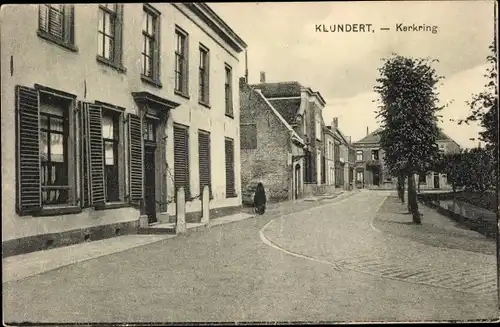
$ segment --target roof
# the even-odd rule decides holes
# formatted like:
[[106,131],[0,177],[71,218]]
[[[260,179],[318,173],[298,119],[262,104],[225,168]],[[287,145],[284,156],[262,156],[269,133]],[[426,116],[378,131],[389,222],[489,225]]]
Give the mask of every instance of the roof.
[[261,90],[263,95],[267,98],[284,97],[301,97],[301,90],[303,87],[301,84],[295,81],[290,81],[289,82],[263,83],[251,85],[252,87],[257,88]]
[[453,139],[452,139],[446,134],[441,130],[443,129],[439,129],[437,140],[440,141],[453,141]]
[[301,99],[295,99],[267,99],[272,105],[289,124],[295,123],[295,118],[300,108],[301,103]]
[[360,140],[353,143],[379,143],[380,141],[380,137],[379,133],[382,129],[383,128],[379,128],[377,129]]

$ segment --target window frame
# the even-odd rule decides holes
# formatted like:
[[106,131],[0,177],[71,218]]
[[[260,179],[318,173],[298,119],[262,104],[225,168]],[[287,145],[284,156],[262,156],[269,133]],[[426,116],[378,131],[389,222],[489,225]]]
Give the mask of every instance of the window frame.
[[[225,198],[237,198],[236,185],[236,176],[235,165],[236,167],[235,160],[235,144],[234,139],[229,137],[224,137],[225,159],[225,181],[226,185],[225,190]],[[229,142],[231,144],[232,158],[230,169],[232,174],[232,176],[228,174],[228,153],[227,151]],[[232,188],[230,188],[228,177],[232,177]]]
[[230,118],[234,119],[233,93],[232,84],[233,83],[232,68],[229,64],[225,63],[224,74],[225,84],[224,82],[225,104],[225,115]]
[[[70,4],[61,4],[62,12],[61,33],[61,37],[59,37],[50,32],[50,17],[51,9],[53,9],[54,4],[38,4],[38,21],[37,36],[73,52],[78,52],[78,48],[75,41],[75,32],[74,5]],[[44,28],[42,25],[42,16],[45,16],[47,26]],[[45,12],[42,8],[46,10]]]
[[[98,5],[98,27],[97,31],[98,37],[98,44],[100,39],[99,35],[104,35],[102,40],[103,44],[106,36],[106,31],[101,31],[100,28],[100,20],[99,20],[101,13],[104,15],[103,20],[104,28],[106,25],[105,21],[107,16],[113,19],[111,24],[110,24],[113,35],[113,45],[111,53],[112,57],[107,59],[103,54],[99,53],[99,44],[96,56],[97,62],[111,67],[122,73],[126,73],[126,68],[124,67],[122,62],[123,50],[123,4],[119,3],[114,3],[115,9],[113,10],[101,4]],[[103,45],[103,52],[104,50],[104,43]]]
[[[174,70],[174,93],[183,97],[189,98],[189,34],[184,30],[180,27],[176,25],[175,27],[175,31]],[[181,59],[180,63],[181,67],[178,67],[178,60]],[[180,77],[178,82],[177,76]],[[179,44],[179,38],[181,41]]]
[[[356,150],[355,157],[356,162],[362,162],[363,160],[363,151],[361,150]],[[358,157],[361,156],[361,159]]]
[[[123,112],[115,110],[102,106],[102,120],[101,124],[102,128],[105,116],[112,118],[113,124],[113,138],[108,138],[103,135],[103,166],[104,180],[105,202],[106,204],[111,203],[118,203],[123,202],[124,198],[122,180],[123,180],[121,172],[124,169],[121,167],[124,162],[122,159],[121,151],[122,137],[123,132],[122,131]],[[109,200],[108,187],[108,175],[107,168],[106,159],[105,155],[106,147],[106,143],[112,143],[113,147],[114,165],[116,170],[117,188],[117,193],[114,200]]]
[[208,157],[208,180],[209,194],[209,198],[213,198],[212,193],[212,165],[211,161],[212,157],[211,148],[211,134],[209,131],[198,129],[198,155],[199,177],[199,189],[200,197],[203,193],[203,187],[206,186],[202,184],[202,170],[201,172],[202,160],[201,145],[200,141],[201,135],[206,136],[208,141],[208,151],[207,149]]
[[[149,84],[158,88],[162,88],[161,78],[160,80],[161,72],[160,68],[161,66],[160,60],[161,30],[161,12],[156,9],[150,4],[144,4],[142,14],[143,14],[143,19],[149,20],[149,16],[152,20],[151,26],[152,28],[152,34],[148,34],[147,29],[149,25],[146,20],[146,30],[144,30],[144,26],[141,27],[142,42],[141,57],[141,80]],[[144,57],[150,58],[151,62],[151,75],[147,75],[145,69],[146,61],[145,63]],[[146,41],[153,42],[150,45],[150,50],[151,54],[145,54]]]
[[[209,49],[200,43],[199,46],[199,84],[198,82],[199,90],[199,103],[209,108],[210,108],[210,82],[209,84],[210,78],[210,53]],[[203,62],[203,68],[201,66]]]

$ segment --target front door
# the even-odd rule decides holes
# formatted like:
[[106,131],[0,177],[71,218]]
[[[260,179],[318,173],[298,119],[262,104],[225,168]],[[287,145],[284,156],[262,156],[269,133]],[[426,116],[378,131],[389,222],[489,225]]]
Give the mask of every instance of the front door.
[[156,202],[155,191],[156,187],[155,180],[155,147],[151,146],[145,146],[144,165],[144,169],[145,177],[144,175],[145,204],[145,212],[148,217],[149,223],[153,223],[157,221],[156,216]]
[[440,178],[439,173],[434,173],[434,188],[439,189],[440,187]]
[[299,195],[300,179],[300,166],[298,163],[295,167],[295,182],[294,189],[295,199],[298,199]]
[[376,170],[373,170],[373,185],[378,186],[380,186],[380,171],[378,169],[374,169]]

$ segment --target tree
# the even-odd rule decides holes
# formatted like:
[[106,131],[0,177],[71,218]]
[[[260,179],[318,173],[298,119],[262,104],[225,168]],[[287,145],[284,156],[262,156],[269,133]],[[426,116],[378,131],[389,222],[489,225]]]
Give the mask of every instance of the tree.
[[470,109],[469,116],[458,121],[458,126],[464,123],[479,122],[483,129],[480,133],[480,140],[486,143],[486,151],[475,150],[475,153],[488,157],[482,159],[486,161],[489,156],[489,161],[492,167],[486,170],[493,172],[489,175],[492,179],[491,184],[495,184],[497,179],[498,171],[498,158],[497,154],[498,144],[498,90],[497,78],[498,74],[497,59],[498,54],[495,41],[489,47],[491,54],[486,58],[489,65],[485,75],[487,82],[484,86],[485,90],[478,94],[473,95],[472,100],[467,103]]
[[469,156],[468,151],[463,152],[451,153],[443,153],[434,168],[433,171],[440,173],[447,174],[448,180],[452,186],[453,192],[456,193],[457,187],[465,186],[465,180],[470,172],[470,166],[468,163]]
[[415,223],[420,224],[421,222],[416,195],[415,174],[424,171],[429,171],[439,156],[439,151],[436,143],[439,131],[437,124],[438,117],[436,113],[443,108],[437,106],[438,101],[437,84],[442,78],[436,74],[435,69],[431,66],[434,60],[420,58],[416,59],[393,54],[390,58],[384,59],[384,63],[379,70],[380,76],[374,89],[379,95],[379,102],[377,118],[381,118],[382,128],[380,133],[381,139],[381,148],[385,151],[384,160],[390,168],[399,178],[399,184],[404,183],[404,177],[408,178],[408,204]]

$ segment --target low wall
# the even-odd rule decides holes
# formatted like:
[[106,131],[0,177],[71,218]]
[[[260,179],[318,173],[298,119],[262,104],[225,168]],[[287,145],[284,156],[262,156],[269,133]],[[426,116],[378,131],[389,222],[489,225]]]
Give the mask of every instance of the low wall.
[[334,185],[326,185],[308,184],[304,184],[304,196],[309,196],[334,194],[337,190],[341,190],[344,188],[337,188],[336,189]]

